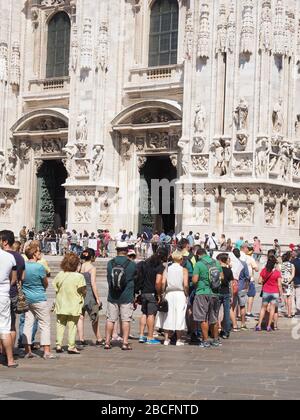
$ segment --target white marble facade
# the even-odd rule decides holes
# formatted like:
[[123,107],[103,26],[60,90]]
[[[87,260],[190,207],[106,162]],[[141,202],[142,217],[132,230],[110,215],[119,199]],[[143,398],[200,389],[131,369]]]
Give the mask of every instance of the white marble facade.
[[[90,231],[106,227],[115,232],[123,226],[136,232],[139,228],[139,210],[140,172],[150,156],[169,156],[178,173],[178,194],[179,210],[176,219],[176,230],[225,233],[234,239],[241,234],[251,238],[257,233],[265,242],[276,237],[284,243],[299,242],[300,170],[300,0],[178,0],[179,16],[177,64],[150,68],[148,62],[150,15],[154,0],[0,0],[0,228],[18,229],[23,225],[34,226],[36,220],[37,172],[45,160],[62,160],[69,175],[65,185],[67,203],[67,227]],[[69,15],[71,28],[69,76],[50,79],[46,77],[47,41],[47,25],[53,15],[62,11]]]

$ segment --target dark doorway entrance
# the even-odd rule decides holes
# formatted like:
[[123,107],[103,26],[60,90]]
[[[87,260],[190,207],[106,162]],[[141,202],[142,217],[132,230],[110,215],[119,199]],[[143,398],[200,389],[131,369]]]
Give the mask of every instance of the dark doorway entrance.
[[37,175],[37,200],[36,223],[37,230],[56,229],[60,227],[65,227],[66,221],[66,208],[65,189],[62,185],[66,182],[67,176],[66,170],[62,162],[58,160],[49,160],[44,162]]
[[[141,203],[143,207],[140,217],[141,221],[140,225],[141,229],[148,227],[155,231],[159,231],[164,230],[166,233],[175,232],[175,182],[177,179],[177,170],[172,164],[169,156],[147,157],[147,161],[141,172]],[[159,189],[153,186],[160,184]],[[148,212],[146,211],[148,207]]]

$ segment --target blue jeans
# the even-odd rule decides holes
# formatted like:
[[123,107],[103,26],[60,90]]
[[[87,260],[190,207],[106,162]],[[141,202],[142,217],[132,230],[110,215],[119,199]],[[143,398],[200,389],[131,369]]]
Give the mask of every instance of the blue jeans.
[[224,327],[223,329],[225,334],[229,335],[231,330],[230,310],[231,302],[231,298],[230,294],[226,295],[221,295],[220,298],[220,304],[223,305],[224,311],[224,317],[223,324],[224,322]]
[[[21,345],[23,341],[23,334],[25,322],[25,314],[21,314],[20,316],[19,325],[19,333],[18,344]],[[38,323],[37,319],[35,319],[32,334],[32,343],[35,343],[35,337],[37,333],[38,327]]]

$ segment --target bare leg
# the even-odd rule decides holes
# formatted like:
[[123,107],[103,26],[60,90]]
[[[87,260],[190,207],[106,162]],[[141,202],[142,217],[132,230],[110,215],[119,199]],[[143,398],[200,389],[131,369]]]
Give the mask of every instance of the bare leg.
[[207,342],[208,341],[208,337],[209,327],[208,322],[201,322],[201,326],[203,341]]
[[99,326],[99,321],[97,320],[98,321],[92,324],[93,331],[98,342],[102,341],[102,337],[100,333]]
[[[7,358],[7,364],[8,366],[12,366],[16,364],[15,363],[13,356],[13,347],[12,343],[11,336],[10,334],[6,335],[3,335],[1,340],[2,346]],[[7,336],[6,337],[6,338],[3,337]]]
[[267,306],[269,305],[265,304],[264,304],[261,309],[260,316],[258,324],[258,327],[261,328],[263,320],[264,320],[267,309]]
[[115,326],[116,323],[115,323],[108,321],[107,320],[106,327],[106,345],[110,345],[113,333]]
[[246,307],[241,307],[240,309],[241,319],[241,323],[242,327],[246,326]]
[[78,332],[79,338],[80,341],[84,341],[84,317],[85,316],[81,315],[80,316],[77,328],[78,328]]
[[145,328],[147,323],[147,319],[146,315],[142,315],[140,319],[140,337],[141,337],[145,335]]
[[276,327],[275,314],[276,308],[275,304],[271,304],[270,308],[270,312],[268,326],[270,328],[272,324],[273,320],[275,324],[275,328]]
[[253,306],[254,302],[254,298],[251,297],[249,298],[248,299],[247,313],[250,314],[252,313]]
[[130,332],[130,322],[122,322],[123,339],[123,343],[124,345],[128,345],[128,341]]
[[154,339],[153,334],[154,336],[154,327],[155,319],[154,315],[149,315],[147,318],[148,335],[148,340],[152,340]]

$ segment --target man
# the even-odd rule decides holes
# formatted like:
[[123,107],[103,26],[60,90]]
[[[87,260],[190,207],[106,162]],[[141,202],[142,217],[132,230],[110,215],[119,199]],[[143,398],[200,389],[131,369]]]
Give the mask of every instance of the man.
[[190,230],[189,234],[186,239],[187,239],[191,248],[194,246],[194,238],[192,230],[191,232]]
[[[241,269],[237,278],[239,287],[238,290],[237,301],[234,302],[234,307],[238,304],[240,308],[241,320],[241,331],[248,331],[246,324],[246,317],[247,295],[249,290],[250,284],[250,276],[247,263],[241,259],[241,251],[236,248],[232,251],[234,256],[238,261],[241,265]],[[232,271],[235,272],[235,270]]]
[[[13,232],[5,230],[0,232],[0,240],[2,243],[2,249],[12,255],[15,259],[16,263],[17,275],[17,280],[20,285],[23,282],[25,277],[25,263],[24,259],[21,254],[13,250],[13,248],[15,241],[15,237]],[[16,312],[17,298],[18,292],[17,285],[16,283],[11,286],[10,290],[11,308],[11,337],[13,346],[15,345],[16,337]]]
[[257,236],[255,237],[254,238],[253,249],[254,253],[253,254],[253,258],[256,260],[254,261],[260,262],[262,252],[261,243],[261,242]]
[[[220,343],[218,338],[219,334],[218,329],[218,321],[220,306],[218,291],[212,289],[212,277],[219,273],[220,279],[223,271],[220,263],[214,260],[208,255],[204,249],[199,249],[197,254],[199,259],[194,269],[193,282],[196,288],[196,295],[193,307],[193,317],[195,322],[200,322],[203,340],[200,346],[202,348],[219,347]],[[213,341],[211,344],[208,339],[209,329],[211,327]]]
[[107,312],[106,333],[106,340],[105,349],[108,350],[112,349],[111,342],[112,336],[115,325],[121,316],[123,336],[123,341],[122,350],[127,351],[132,349],[128,341],[130,333],[130,325],[133,315],[133,308],[136,273],[136,264],[128,259],[128,252],[129,248],[127,242],[117,242],[117,257],[110,261],[109,262],[107,268],[107,279],[109,288]]
[[239,250],[240,250],[242,245],[243,245],[245,241],[244,242],[244,238],[242,235],[239,240],[238,239],[235,245],[235,248]]
[[[162,295],[162,282],[165,269],[164,263],[166,263],[168,258],[168,252],[166,248],[159,248],[156,254],[155,254],[146,261],[139,264],[138,274],[139,272],[138,281],[139,285],[136,289],[136,293],[141,292],[142,306],[142,311],[143,315],[140,324],[140,337],[139,342],[148,344],[149,345],[158,345],[162,343],[154,338],[154,334],[155,320],[158,310],[159,297]],[[143,332],[144,331],[145,317],[148,330],[148,337],[146,338]]]
[[207,247],[209,251],[210,257],[212,258],[215,251],[218,251],[218,247],[216,239],[216,234],[214,233],[213,232],[210,238],[209,236],[207,243]]
[[222,252],[226,252],[227,250],[227,243],[225,234],[223,234],[221,235],[220,244],[220,251]]
[[23,227],[20,232],[19,235],[19,239],[21,243],[21,252],[25,251],[24,250],[24,246],[27,240],[27,237],[26,226],[23,226]]
[[116,245],[119,241],[120,243],[122,238],[123,232],[123,231],[121,228],[115,237],[115,239]]
[[241,261],[246,262],[248,269],[250,278],[250,282],[249,289],[247,295],[248,299],[248,303],[246,317],[249,318],[255,318],[255,317],[252,313],[253,306],[256,294],[255,280],[254,275],[256,274],[254,273],[259,271],[258,265],[257,264],[253,257],[249,255],[250,250],[249,246],[245,243],[244,243],[241,248],[241,253],[240,251],[241,257]]
[[77,254],[77,249],[78,237],[77,232],[76,230],[72,230],[70,241],[71,249],[72,252]]
[[0,239],[0,341],[3,349],[6,355],[7,361],[7,366],[10,368],[14,368],[18,366],[15,362],[13,356],[13,345],[10,332],[11,332],[11,311],[10,288],[15,284],[17,280],[17,276],[16,263],[15,258],[10,254],[2,250],[2,242]]
[[278,239],[275,239],[274,242],[274,248],[276,252],[275,255],[276,258],[279,258],[281,255],[281,247],[280,247]]
[[296,252],[296,257],[292,262],[292,263],[295,267],[295,271],[294,284],[295,289],[296,309],[296,315],[297,317],[300,316],[300,252],[299,248]]

